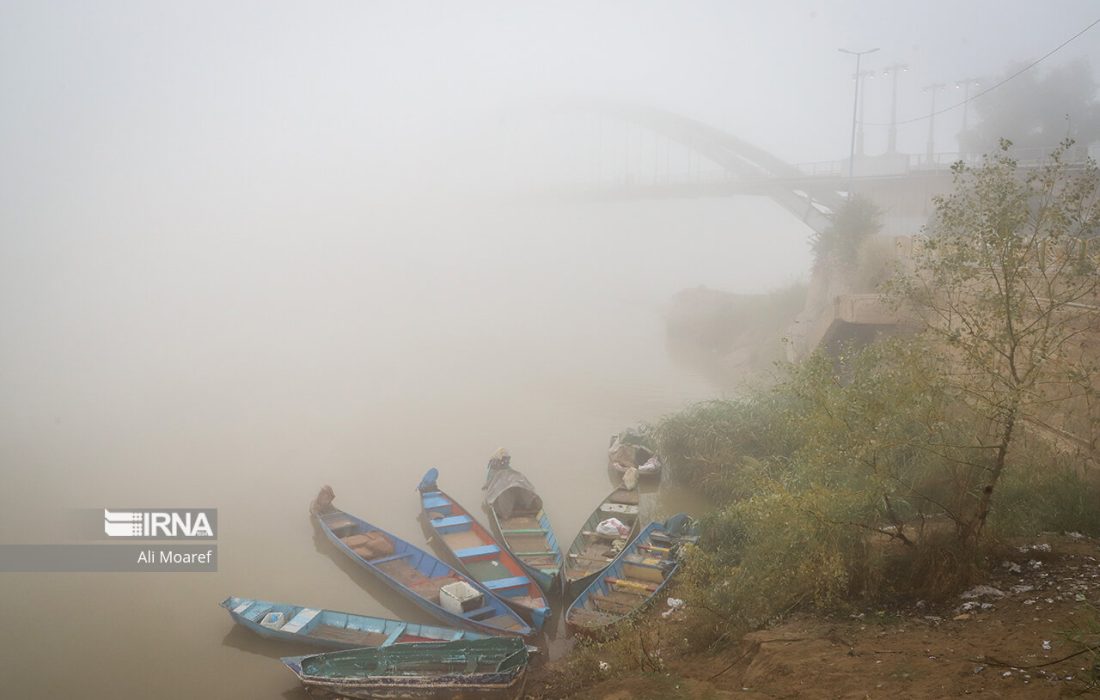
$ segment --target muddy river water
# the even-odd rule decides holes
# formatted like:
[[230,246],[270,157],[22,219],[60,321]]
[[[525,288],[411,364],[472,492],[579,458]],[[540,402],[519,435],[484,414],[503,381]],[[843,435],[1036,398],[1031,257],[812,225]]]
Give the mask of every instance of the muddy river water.
[[[473,509],[479,509],[485,460],[502,445],[541,491],[559,540],[568,542],[610,484],[605,467],[608,435],[716,393],[693,369],[676,365],[666,353],[661,308],[675,290],[701,284],[745,292],[788,283],[808,267],[805,228],[765,201],[705,200],[578,205],[550,209],[506,207],[477,210],[406,206],[311,226],[295,220],[254,227],[45,237],[9,248],[3,262],[0,418],[0,543],[72,542],[70,509],[116,507],[210,507],[219,509],[219,571],[210,574],[0,573],[0,696],[35,698],[298,698],[297,683],[276,659],[299,651],[235,628],[218,601],[234,594],[428,622],[424,614],[336,556],[328,542],[315,540],[306,505],[322,484],[333,485],[337,505],[420,543],[415,485],[426,468],[439,467],[442,487]],[[683,506],[674,493],[655,507],[667,513]]]

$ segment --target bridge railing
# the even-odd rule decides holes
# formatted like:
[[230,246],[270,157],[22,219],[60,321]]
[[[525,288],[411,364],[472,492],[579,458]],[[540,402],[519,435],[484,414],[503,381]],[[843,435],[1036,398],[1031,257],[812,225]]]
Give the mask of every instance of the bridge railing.
[[[929,154],[900,154],[856,157],[853,177],[901,175],[916,171],[943,170],[960,161],[971,166],[981,165],[984,154],[952,151]],[[838,160],[804,162],[793,164],[808,177],[845,177],[848,173],[848,159]],[[1056,147],[1040,147],[1012,148],[1011,154],[1021,166],[1028,167],[1040,166],[1048,160]],[[1074,146],[1065,154],[1065,160],[1072,163],[1083,163],[1090,155],[1096,156],[1093,150],[1082,146]]]
[[[734,171],[716,166],[708,168],[696,166],[687,172],[673,172],[651,169],[621,172],[605,171],[586,178],[587,186],[607,188],[718,186],[728,184],[771,179],[765,174],[747,177]],[[971,166],[981,165],[984,155],[955,152],[940,152],[932,154],[889,154],[857,158],[853,174],[855,178],[886,178],[945,171],[959,160]],[[848,160],[830,160],[794,163],[804,178],[843,179],[848,175]],[[1036,167],[1047,161],[1055,148],[1014,148],[1011,153],[1022,167]],[[1065,159],[1072,163],[1083,162],[1090,154],[1090,149],[1075,147],[1068,152]]]

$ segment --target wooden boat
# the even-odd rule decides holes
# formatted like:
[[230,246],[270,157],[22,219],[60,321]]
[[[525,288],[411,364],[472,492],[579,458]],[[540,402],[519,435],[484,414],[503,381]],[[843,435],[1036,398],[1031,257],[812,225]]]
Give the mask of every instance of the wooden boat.
[[[427,552],[365,521],[333,507],[329,496],[322,504],[319,497],[311,509],[324,533],[337,547],[354,561],[428,612],[450,623],[470,627],[489,634],[531,635],[534,631],[520,616],[483,586]],[[463,601],[444,607],[456,600],[446,592],[454,591],[456,582],[462,582],[480,595],[467,602],[480,603],[470,610]]]
[[480,640],[395,645],[390,647],[348,650],[315,655],[283,658],[282,662],[296,674],[310,696],[338,698],[404,698],[516,700],[522,696],[526,680],[528,650],[522,639],[513,638],[492,638]]
[[518,560],[530,577],[534,579],[545,593],[558,590],[563,557],[548,517],[543,508],[542,501],[529,481],[519,472],[510,468],[510,456],[502,449],[491,459],[487,475],[485,500],[495,530],[506,550]]
[[609,626],[637,612],[659,594],[680,566],[677,549],[684,543],[696,541],[693,534],[677,534],[684,530],[682,523],[692,523],[687,516],[674,516],[664,523],[650,523],[642,531],[587,588],[578,595],[566,613],[566,627],[578,633],[600,633]]
[[529,577],[520,563],[509,553],[501,548],[489,531],[480,524],[472,515],[451,497],[437,488],[438,470],[432,467],[425,475],[418,486],[421,498],[422,514],[431,525],[435,540],[448,550],[466,574],[480,583],[530,621],[535,630],[541,629],[550,611],[548,603],[538,584]]
[[384,647],[396,644],[435,641],[452,641],[490,638],[487,634],[461,629],[413,623],[378,617],[367,616],[318,608],[237,597],[231,597],[220,603],[237,623],[263,637],[339,649],[366,647]]
[[[562,575],[566,599],[570,600],[586,588],[611,562],[625,544],[629,544],[638,533],[640,523],[638,511],[639,494],[637,489],[618,488],[609,494],[587,519],[566,553]],[[599,524],[614,517],[630,530],[627,534],[604,535],[597,530]],[[622,546],[615,548],[617,542]]]

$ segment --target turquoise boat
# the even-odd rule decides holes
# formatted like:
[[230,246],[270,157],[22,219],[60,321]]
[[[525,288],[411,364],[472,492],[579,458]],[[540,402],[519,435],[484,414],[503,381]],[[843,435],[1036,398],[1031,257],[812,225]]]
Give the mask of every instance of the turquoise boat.
[[263,637],[336,649],[345,649],[363,647],[386,647],[394,644],[485,639],[490,635],[468,630],[414,623],[391,619],[361,615],[318,608],[238,597],[229,597],[219,605],[226,609],[236,623]]
[[[333,493],[327,486],[310,508],[323,532],[344,554],[429,613],[452,624],[471,628],[492,635],[500,634],[527,636],[535,631],[513,610],[482,585],[425,551],[382,529],[332,506]],[[454,596],[459,593],[466,594],[461,600]]]
[[479,582],[531,622],[535,630],[540,630],[550,612],[548,601],[537,583],[529,577],[520,562],[498,544],[489,531],[449,495],[439,489],[437,482],[440,473],[433,467],[424,476],[418,486],[421,500],[422,515],[432,528],[434,541],[447,550],[465,573]]
[[296,675],[311,697],[380,699],[491,700],[516,700],[524,695],[529,650],[522,640],[515,637],[439,643],[402,644],[384,648],[366,648],[308,656],[286,657],[281,660]]
[[549,519],[544,510],[542,500],[524,475],[510,468],[510,456],[502,449],[490,460],[485,487],[485,500],[495,530],[506,550],[518,560],[530,577],[536,581],[544,592],[558,591],[563,558]]
[[679,550],[685,544],[697,541],[694,531],[694,522],[688,516],[680,514],[662,523],[650,523],[577,597],[567,610],[565,617],[567,628],[576,633],[599,634],[615,623],[634,614],[648,604],[663,590],[680,566]]

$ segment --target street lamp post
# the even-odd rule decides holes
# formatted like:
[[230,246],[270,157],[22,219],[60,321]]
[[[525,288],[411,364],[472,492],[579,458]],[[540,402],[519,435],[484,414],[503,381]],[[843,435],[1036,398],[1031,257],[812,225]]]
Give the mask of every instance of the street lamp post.
[[936,92],[946,87],[944,83],[936,83],[926,86],[922,91],[931,93],[931,100],[929,122],[929,132],[926,158],[929,166],[931,166],[934,156],[934,144],[935,104]]
[[867,70],[853,75],[853,78],[859,82],[859,87],[858,128],[856,142],[856,152],[861,156],[865,155],[864,122],[865,92],[865,82],[867,78],[874,78],[877,72],[873,70]]
[[886,67],[883,71],[883,77],[888,75],[892,76],[892,102],[888,146],[888,152],[891,154],[896,153],[897,129],[897,91],[898,73],[908,71],[908,65],[900,63],[895,63]]
[[[980,79],[974,78],[964,78],[955,83],[955,89],[963,89],[964,93],[963,98],[963,107],[962,126],[961,131],[964,136],[968,129],[969,97],[971,87],[977,87],[981,85]],[[960,146],[960,151],[964,150]]]
[[[855,80],[855,93],[853,99],[853,105],[848,176],[849,181],[848,190],[848,198],[852,198],[852,193],[854,173],[854,162],[857,120],[860,91],[860,79]],[[859,76],[860,72],[861,59],[863,55],[872,53],[878,50],[877,48],[861,51],[853,51],[841,48],[837,50],[856,57],[855,75]]]

